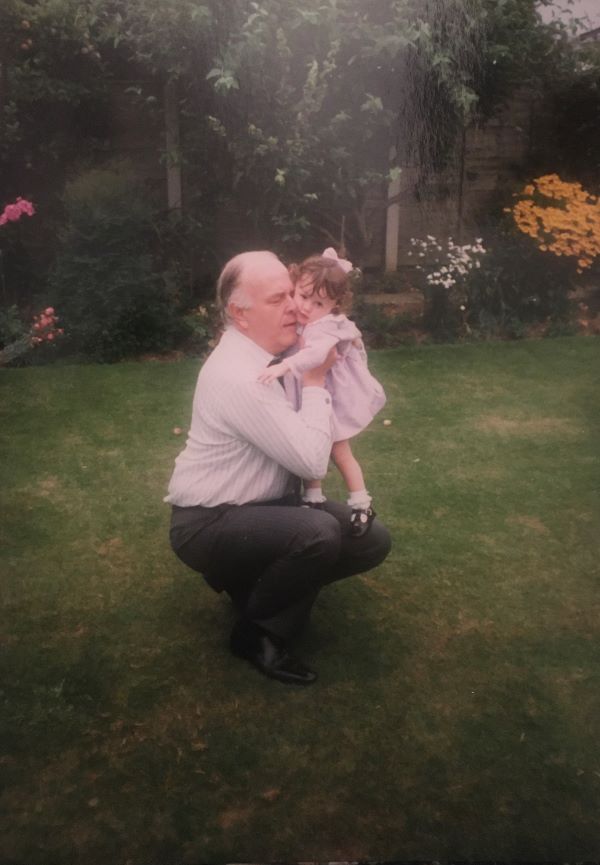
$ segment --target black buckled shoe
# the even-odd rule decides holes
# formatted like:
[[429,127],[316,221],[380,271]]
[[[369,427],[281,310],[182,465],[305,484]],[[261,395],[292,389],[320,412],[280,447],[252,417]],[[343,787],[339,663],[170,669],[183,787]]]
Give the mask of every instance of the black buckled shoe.
[[301,507],[322,510],[324,509],[324,502],[316,502],[301,500]]
[[365,509],[361,508],[353,508],[350,519],[351,527],[351,535],[357,537],[365,535],[369,530],[376,513],[371,506]]
[[250,623],[241,621],[237,623],[232,632],[230,640],[230,646],[233,654],[250,662],[265,675],[284,683],[306,685],[313,683],[317,678],[317,674],[298,660],[289,655],[282,640],[263,631]]

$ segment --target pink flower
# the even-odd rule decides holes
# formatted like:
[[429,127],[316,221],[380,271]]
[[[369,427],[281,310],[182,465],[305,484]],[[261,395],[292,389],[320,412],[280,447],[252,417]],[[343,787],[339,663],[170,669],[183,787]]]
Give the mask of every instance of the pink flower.
[[53,307],[49,307],[44,310],[45,315],[49,316],[53,316],[54,314],[54,309]]
[[6,224],[8,222],[15,222],[19,220],[23,214],[30,216],[34,215],[35,209],[32,203],[20,197],[13,203],[6,206],[3,212],[0,216],[0,225]]

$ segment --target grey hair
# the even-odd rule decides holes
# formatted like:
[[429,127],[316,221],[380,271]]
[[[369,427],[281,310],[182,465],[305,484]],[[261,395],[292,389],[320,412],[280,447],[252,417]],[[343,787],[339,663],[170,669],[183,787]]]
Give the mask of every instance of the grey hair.
[[[216,291],[216,298],[223,322],[227,325],[232,321],[228,306],[232,303],[242,309],[248,309],[252,307],[252,301],[242,285],[244,265],[248,259],[257,253],[251,252],[238,254],[225,264],[217,282]],[[274,254],[269,252],[268,254],[276,258]]]

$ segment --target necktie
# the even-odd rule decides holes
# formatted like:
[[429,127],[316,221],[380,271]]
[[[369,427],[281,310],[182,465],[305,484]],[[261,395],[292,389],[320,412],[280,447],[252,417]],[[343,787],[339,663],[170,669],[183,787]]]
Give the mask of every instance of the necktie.
[[[270,367],[275,365],[279,363],[283,360],[283,356],[275,356],[268,364],[267,366]],[[279,376],[277,380],[282,387],[284,387],[284,383],[283,376]]]

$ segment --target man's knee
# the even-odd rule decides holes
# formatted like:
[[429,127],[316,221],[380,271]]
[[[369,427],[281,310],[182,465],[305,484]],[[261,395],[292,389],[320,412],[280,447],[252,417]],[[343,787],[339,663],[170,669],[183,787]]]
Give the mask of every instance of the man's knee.
[[369,532],[373,546],[374,553],[374,557],[378,559],[378,563],[383,561],[389,554],[392,545],[390,532],[377,518],[372,524]]
[[299,508],[298,513],[297,549],[293,554],[310,558],[317,558],[321,563],[332,564],[338,560],[341,549],[341,528],[337,519],[325,511]]

